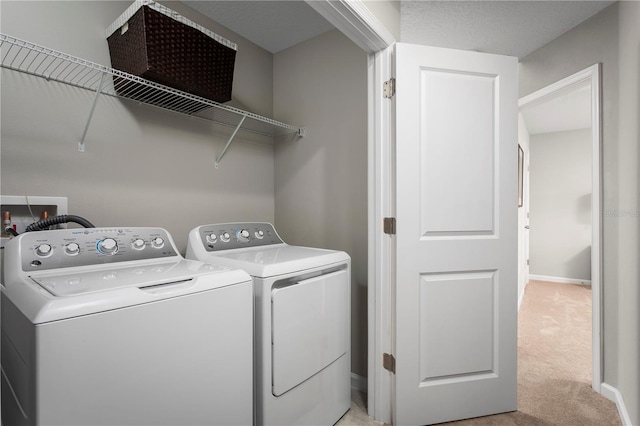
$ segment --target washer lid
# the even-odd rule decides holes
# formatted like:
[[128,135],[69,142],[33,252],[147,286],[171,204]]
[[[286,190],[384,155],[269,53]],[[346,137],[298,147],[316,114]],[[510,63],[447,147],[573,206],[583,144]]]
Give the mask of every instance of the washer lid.
[[286,274],[324,266],[347,261],[351,258],[344,252],[338,251],[281,244],[268,246],[208,253],[198,260],[244,270],[252,276],[263,278]]
[[58,273],[34,274],[26,279],[6,282],[2,291],[33,324],[40,324],[145,304],[207,291],[215,291],[220,288],[243,283],[250,283],[251,277],[244,271],[206,264],[198,261],[181,259],[173,262],[136,262],[123,266],[66,268]]
[[74,273],[63,272],[29,277],[55,297],[64,297],[116,290],[121,288],[132,287],[143,288],[190,280],[201,275],[224,271],[228,269],[217,266],[188,263],[183,260],[176,261],[146,264],[138,264],[126,267],[121,267],[88,271],[84,269]]

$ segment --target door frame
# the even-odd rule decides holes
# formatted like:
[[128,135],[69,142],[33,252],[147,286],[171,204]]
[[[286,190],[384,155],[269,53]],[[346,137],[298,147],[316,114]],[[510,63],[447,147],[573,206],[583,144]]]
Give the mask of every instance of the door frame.
[[519,108],[553,94],[576,83],[589,80],[591,85],[591,99],[592,129],[591,133],[592,145],[592,195],[591,199],[592,219],[591,279],[592,297],[592,387],[596,392],[601,393],[603,373],[602,305],[602,219],[603,215],[602,190],[602,157],[601,94],[601,64],[598,63],[524,97],[519,100]]

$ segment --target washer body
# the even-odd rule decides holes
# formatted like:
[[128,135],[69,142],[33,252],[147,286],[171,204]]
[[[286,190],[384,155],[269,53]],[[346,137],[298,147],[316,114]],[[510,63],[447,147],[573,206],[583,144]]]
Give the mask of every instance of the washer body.
[[30,232],[12,239],[5,248],[5,286],[2,290],[2,425],[246,425],[253,423],[253,344],[252,321],[253,303],[251,278],[245,272],[184,259],[179,255],[169,234],[161,228],[98,228]]
[[186,257],[210,263],[245,270],[253,277],[255,301],[255,327],[256,425],[333,425],[349,410],[351,401],[350,382],[350,258],[345,252],[286,245],[280,238],[270,223],[229,223],[199,226],[190,232]]

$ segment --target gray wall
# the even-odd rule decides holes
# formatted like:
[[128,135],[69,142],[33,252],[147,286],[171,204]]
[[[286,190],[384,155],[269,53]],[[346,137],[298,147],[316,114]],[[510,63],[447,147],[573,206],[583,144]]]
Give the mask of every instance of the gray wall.
[[274,55],[274,113],[294,123],[303,123],[307,128],[307,136],[299,141],[284,137],[275,144],[275,215],[277,228],[288,243],[344,250],[352,257],[352,371],[361,376],[367,376],[367,55],[352,42],[339,32],[335,30]]
[[[188,231],[199,224],[231,220],[274,221],[274,159],[271,139],[240,134],[223,160],[219,169],[214,169],[214,160],[228,138],[229,131],[206,122],[133,102],[104,96],[100,98],[86,139],[86,152],[78,153],[77,148],[93,99],[93,93],[2,69],[1,192],[6,195],[68,196],[70,213],[82,216],[101,226],[159,226],[167,228],[174,237],[181,251],[185,250]],[[1,1],[2,32],[106,65],[111,64],[104,31],[132,2],[128,1],[93,1],[79,2],[59,1],[25,2]],[[234,103],[259,114],[272,115],[273,55],[178,3],[168,2],[169,7],[239,44],[234,82]]]
[[591,157],[591,129],[531,135],[530,142],[530,273],[536,275],[583,280],[591,280]]
[[617,388],[622,393],[632,424],[640,424],[640,330],[639,305],[640,259],[639,204],[639,183],[638,172],[640,157],[638,142],[640,135],[638,126],[640,92],[638,78],[640,74],[640,60],[638,48],[640,44],[640,2],[623,1],[616,3],[522,60],[520,68],[520,95],[524,96],[596,63],[602,63],[602,118],[603,128],[602,151],[603,185],[603,289],[604,381]]

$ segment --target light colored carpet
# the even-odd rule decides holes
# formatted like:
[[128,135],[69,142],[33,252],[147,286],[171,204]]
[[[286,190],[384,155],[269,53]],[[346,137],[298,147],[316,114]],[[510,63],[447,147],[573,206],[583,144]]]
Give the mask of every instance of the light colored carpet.
[[[447,423],[454,426],[512,425],[525,426],[534,425],[549,426],[553,425],[572,426],[617,426],[622,425],[615,404],[595,392],[591,388],[591,287],[532,281],[528,285],[519,314],[518,337],[518,411],[479,418]],[[351,409],[337,426],[373,426],[381,424],[366,415],[366,397],[362,393],[354,391]]]

